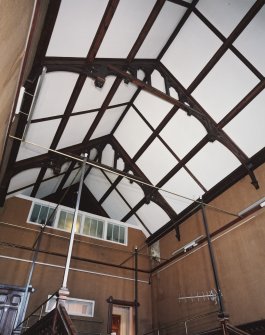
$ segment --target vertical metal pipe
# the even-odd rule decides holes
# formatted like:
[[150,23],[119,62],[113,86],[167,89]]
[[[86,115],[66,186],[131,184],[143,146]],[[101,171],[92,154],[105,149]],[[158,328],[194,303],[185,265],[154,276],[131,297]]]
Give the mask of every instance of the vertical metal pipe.
[[82,165],[81,175],[78,192],[76,204],[71,232],[69,245],[68,252],[65,269],[64,275],[62,288],[67,289],[67,283],[71,258],[72,254],[73,245],[75,233],[79,207],[80,203],[82,189],[84,178],[85,170],[87,159],[88,154],[84,154],[84,159]]
[[135,254],[135,335],[138,335],[138,247],[136,246],[134,252],[135,250],[134,256]]
[[201,204],[202,210],[203,222],[207,239],[209,252],[210,256],[211,263],[214,277],[214,280],[218,297],[218,301],[220,310],[220,317],[224,318],[224,307],[220,285],[215,259],[213,251],[211,239],[208,226],[207,219],[205,211],[204,204]]

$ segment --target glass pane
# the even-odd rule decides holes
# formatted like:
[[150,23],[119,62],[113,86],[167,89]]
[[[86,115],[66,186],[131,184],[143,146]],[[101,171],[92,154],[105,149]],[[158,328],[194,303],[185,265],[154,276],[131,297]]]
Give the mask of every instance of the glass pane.
[[34,206],[31,214],[30,221],[33,222],[37,222],[38,217],[40,210],[41,206],[38,204],[34,204]]
[[76,231],[74,232],[79,233],[80,233],[81,221],[81,215],[78,215],[77,218],[76,227]]
[[118,242],[119,242],[119,226],[114,225],[113,234],[113,241]]
[[107,240],[112,240],[112,235],[113,225],[109,223],[108,222],[107,233]]
[[119,242],[124,244],[125,242],[125,227],[120,226],[120,233]]
[[90,218],[86,217],[84,223],[83,230],[83,234],[88,235],[89,235],[91,220]]
[[66,213],[66,217],[65,228],[66,231],[71,232],[72,225],[73,219],[73,214],[69,213]]
[[97,221],[92,219],[91,222],[90,232],[90,236],[97,236]]
[[48,226],[52,226],[53,224],[54,219],[55,215],[55,212],[53,208],[49,208],[48,214],[47,217],[47,224]]
[[39,215],[38,222],[41,224],[45,224],[46,221],[49,208],[45,206],[41,206],[40,214]]
[[103,238],[103,221],[98,221],[97,238],[98,237],[99,238]]
[[61,210],[59,219],[58,224],[58,228],[62,229],[66,229],[65,228],[66,212],[62,211]]

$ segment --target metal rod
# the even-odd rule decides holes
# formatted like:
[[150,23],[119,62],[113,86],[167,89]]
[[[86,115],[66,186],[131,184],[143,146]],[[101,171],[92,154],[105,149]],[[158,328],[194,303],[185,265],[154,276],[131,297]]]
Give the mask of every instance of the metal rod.
[[31,121],[33,114],[38,98],[40,92],[44,79],[47,69],[46,67],[43,67],[41,75],[39,77],[36,88],[35,93],[33,97],[32,103],[30,109],[28,116],[27,123],[25,127],[24,132],[22,137],[22,141],[24,141],[26,137]]
[[202,203],[202,210],[203,222],[207,239],[209,252],[210,256],[213,273],[214,279],[215,284],[218,297],[218,301],[220,310],[220,316],[223,317],[224,317],[224,307],[221,290],[220,285],[216,263],[214,253],[213,251],[211,239],[208,226],[207,219],[204,206]]
[[[90,166],[93,166],[99,169],[116,175],[121,176],[127,179],[138,183],[142,185],[145,185],[156,190],[162,191],[169,194],[179,197],[184,199],[198,204],[198,206],[202,205],[202,204],[217,211],[239,218],[240,217],[239,215],[225,210],[209,204],[203,202],[199,200],[195,200],[191,198],[187,197],[171,191],[155,186],[151,184],[138,179],[139,178],[131,176],[113,170],[106,167],[101,166],[96,163],[92,161],[88,161],[86,164]],[[57,154],[77,161],[82,162],[83,160],[74,156],[67,154],[63,152],[46,147],[35,143],[30,141],[25,141],[23,142],[46,150],[49,152],[52,152]],[[10,138],[20,141],[22,141],[22,139],[14,136],[13,135],[9,135]]]
[[70,264],[72,253],[74,238],[75,233],[79,207],[81,196],[82,189],[86,165],[88,155],[86,154],[85,154],[82,167],[78,193],[77,198],[76,204],[73,221],[72,225],[70,238],[68,252],[67,258],[64,275],[62,288],[67,288],[67,283],[69,271]]
[[138,248],[136,245],[135,250],[135,335],[138,335]]

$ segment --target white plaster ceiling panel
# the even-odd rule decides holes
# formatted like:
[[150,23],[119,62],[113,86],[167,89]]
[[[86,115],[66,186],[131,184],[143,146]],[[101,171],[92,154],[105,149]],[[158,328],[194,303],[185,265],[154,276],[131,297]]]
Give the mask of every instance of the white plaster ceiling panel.
[[99,88],[94,85],[94,80],[90,79],[92,78],[87,78],[85,82],[78,98],[74,107],[73,112],[74,113],[93,109],[97,109],[101,107],[113,83],[115,78],[112,76],[107,76],[106,79],[105,83],[102,88]]
[[131,207],[134,207],[139,201],[143,199],[144,195],[144,194],[140,186],[138,186],[136,182],[130,183],[129,179],[123,178],[121,182],[118,184],[117,188],[127,201]]
[[8,192],[10,192],[27,186],[31,184],[35,183],[36,180],[40,171],[40,168],[36,168],[32,169],[29,169],[21,172],[12,177],[12,178],[9,185]]
[[175,196],[162,191],[160,193],[172,208],[177,214],[180,213],[191,204],[194,202],[192,201],[186,200],[180,197]]
[[48,48],[46,56],[79,57],[84,57],[87,55],[107,5],[107,0],[102,0],[98,1],[92,0],[63,0],[60,6],[59,12]]
[[90,150],[89,155],[89,159],[91,160],[95,160],[95,159],[97,155],[97,150],[98,149],[94,148]]
[[120,196],[117,191],[113,190],[107,198],[102,204],[102,206],[104,209],[112,219],[120,220],[131,210],[128,206]]
[[114,96],[111,101],[110,105],[113,105],[128,102],[130,101],[137,89],[138,88],[134,85],[130,83],[127,84],[123,81],[122,81],[119,86]]
[[215,185],[238,167],[240,164],[239,160],[225,147],[217,141],[213,142],[214,143],[209,143],[200,150],[186,165],[191,171],[206,188],[209,189]]
[[179,109],[170,121],[161,132],[160,135],[173,150],[179,158],[183,158],[207,133],[204,127],[196,118],[192,116],[188,116],[187,113]]
[[67,180],[63,186],[63,190],[64,189],[69,186],[73,185],[79,182],[80,180],[81,174],[81,170],[78,166],[78,168],[75,168],[70,174]]
[[[139,58],[157,58],[160,52],[179,22],[186,10],[186,8],[169,2],[166,2],[164,5],[155,22],[147,36],[143,44],[135,57]],[[160,28],[163,27],[163,29]]]
[[244,110],[239,113],[224,129],[224,130],[241,149],[250,157],[260,150],[265,146],[265,114],[264,110],[265,102],[265,91],[263,90],[250,104],[246,106]]
[[175,194],[168,193],[163,191],[159,191],[161,194],[169,203],[176,212],[178,213],[189,205],[193,202],[181,197],[177,196],[178,195],[194,200],[198,199],[198,198],[204,194],[203,190],[194,180],[184,168],[182,168],[162,187],[164,191],[165,190],[175,193]]
[[107,144],[104,149],[102,153],[101,163],[113,168],[114,164],[114,155],[115,153],[111,145],[109,144]]
[[216,122],[219,122],[240,100],[244,98],[247,94],[259,81],[251,71],[229,50],[228,50],[192,94],[195,98],[206,110]]
[[35,197],[40,199],[45,197],[56,192],[57,189],[63,177],[64,176],[59,176],[42,182],[40,186],[36,195],[37,196]]
[[120,58],[126,58],[130,51],[146,21],[155,3],[155,0],[133,0],[135,1],[127,0],[121,0],[117,8],[113,18],[105,36],[98,52],[97,57]]
[[196,7],[224,36],[228,37],[229,35],[241,20],[246,13],[250,9],[254,2],[253,0],[221,0],[223,1],[217,0],[200,0]]
[[101,198],[109,188],[111,185],[108,180],[107,180],[99,169],[93,168],[92,168],[90,172],[84,181],[85,184],[89,190],[94,196],[97,200],[100,200]]
[[151,75],[151,85],[159,90],[163,92],[165,92],[165,81],[161,74],[156,70],[155,69]]
[[170,219],[163,209],[153,202],[152,201],[148,204],[144,204],[136,213],[145,224],[151,232],[152,234],[156,231],[169,221]]
[[265,40],[264,36],[265,32],[265,6],[258,12],[254,18],[248,25],[243,32],[242,32],[234,43],[234,46],[240,50],[244,56],[265,76],[265,47],[264,49]]
[[173,105],[155,96],[150,93],[143,91],[141,91],[141,92],[137,97],[134,102],[134,105],[138,108],[141,113],[154,128],[156,128],[165,117],[171,109],[172,109]]
[[119,158],[117,161],[117,169],[123,171],[125,167],[125,165],[123,159]]
[[[54,171],[53,173],[53,169],[49,168],[48,168],[45,173],[43,180],[44,178],[44,180],[55,176]],[[66,163],[62,165],[60,173],[65,173],[67,170],[70,164],[70,162],[66,162]]]
[[110,172],[108,172],[104,171],[104,174],[108,177],[112,184],[115,180],[116,180],[117,176],[118,175]]
[[97,114],[97,112],[96,112],[85,114],[73,116],[69,119],[65,129],[58,144],[57,149],[65,148],[66,147],[77,144],[81,143],[86,135],[95,118]]
[[19,191],[12,193],[6,197],[7,199],[15,196],[16,195],[22,194],[28,196],[30,196],[33,189],[33,185],[32,187],[29,187]]
[[144,173],[153,184],[157,184],[178,162],[175,158],[161,142],[159,139],[155,139],[137,161],[137,164]]
[[[51,120],[46,122],[36,123],[30,124],[25,140],[33,143],[38,145],[26,143],[21,143],[17,157],[17,161],[28,158],[49,152],[44,148],[49,148],[52,142],[54,136],[57,130],[60,120]],[[36,146],[39,145],[40,147]]]
[[144,227],[138,218],[134,215],[130,217],[127,221],[129,224],[137,226],[140,228],[141,228],[142,231],[146,237],[149,237],[150,235]]
[[92,135],[91,138],[92,139],[104,136],[110,134],[123,112],[126,107],[127,106],[120,106],[122,107],[111,108],[107,109],[104,114],[95,130]]
[[132,158],[140,148],[144,142],[148,139],[152,132],[133,108],[130,108],[126,115],[117,129],[114,134],[115,137]]
[[163,57],[162,62],[181,83],[187,88],[211,58],[221,45],[221,42],[202,21],[193,14],[191,14],[189,18]]
[[68,72],[51,72],[46,74],[44,78],[33,114],[32,119],[37,119],[41,118],[54,116],[59,115],[63,115],[75,85],[78,75],[74,73]]

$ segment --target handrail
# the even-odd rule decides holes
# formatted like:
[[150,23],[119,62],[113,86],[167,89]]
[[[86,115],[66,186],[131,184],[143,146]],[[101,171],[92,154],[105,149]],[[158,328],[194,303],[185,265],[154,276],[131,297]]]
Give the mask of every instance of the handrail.
[[188,319],[180,319],[175,321],[171,324],[166,325],[158,328],[154,328],[148,332],[147,332],[142,335],[148,335],[154,333],[155,331],[159,331],[175,327],[181,324],[185,325],[186,322],[188,322],[199,319],[215,314],[219,312],[217,309],[216,311],[214,311],[202,314],[197,314],[192,316]]
[[226,323],[226,328],[234,334],[239,335],[250,335],[250,334],[232,325],[228,323]]
[[55,292],[46,300],[40,305],[28,316],[15,327],[13,331],[15,331],[23,324],[30,319],[31,315],[32,317],[36,311],[37,311],[50,300],[55,296],[58,296],[58,290]]

